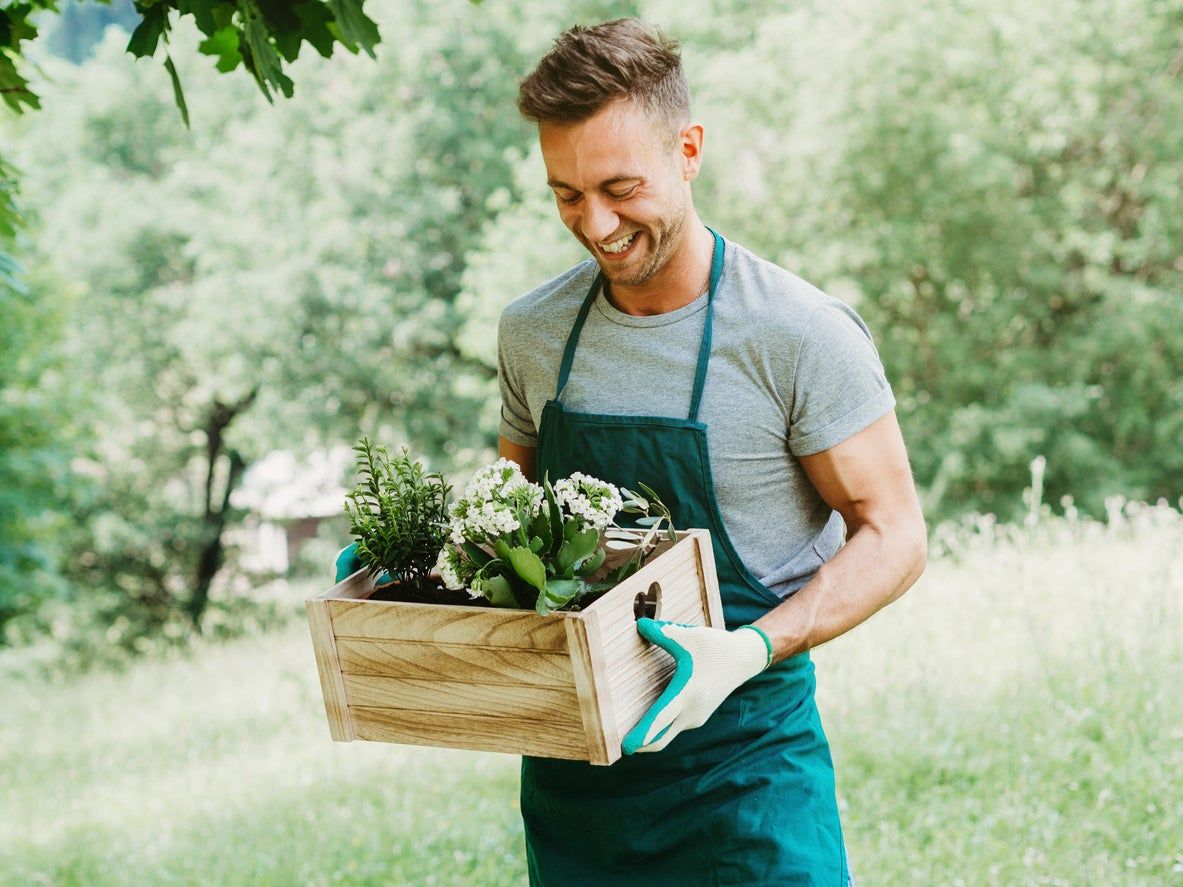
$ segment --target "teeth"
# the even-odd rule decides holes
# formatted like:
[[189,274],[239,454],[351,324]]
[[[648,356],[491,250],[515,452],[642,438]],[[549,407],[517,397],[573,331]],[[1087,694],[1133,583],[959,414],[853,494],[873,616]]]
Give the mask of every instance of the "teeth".
[[609,253],[617,253],[625,251],[639,232],[634,233],[613,242],[600,245],[604,252]]

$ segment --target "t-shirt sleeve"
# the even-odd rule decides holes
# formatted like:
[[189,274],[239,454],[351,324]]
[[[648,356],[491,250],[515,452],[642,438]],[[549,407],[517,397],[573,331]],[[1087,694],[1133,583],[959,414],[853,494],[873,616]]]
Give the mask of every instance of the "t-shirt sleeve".
[[814,312],[798,349],[789,430],[789,449],[796,456],[811,455],[833,447],[866,428],[894,408],[895,400],[869,331],[854,309],[833,299]]
[[499,434],[511,443],[532,447],[537,446],[537,435],[521,381],[522,373],[514,354],[520,354],[520,343],[515,342],[514,325],[503,313],[498,326],[498,377],[501,399]]

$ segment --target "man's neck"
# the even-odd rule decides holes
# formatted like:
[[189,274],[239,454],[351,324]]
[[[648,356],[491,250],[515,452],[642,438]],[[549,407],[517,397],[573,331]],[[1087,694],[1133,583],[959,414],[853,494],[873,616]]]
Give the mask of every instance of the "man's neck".
[[636,316],[649,316],[671,312],[691,303],[707,290],[714,248],[714,237],[693,211],[686,223],[681,244],[662,269],[644,284],[635,287],[610,284],[608,295],[610,302],[623,313]]

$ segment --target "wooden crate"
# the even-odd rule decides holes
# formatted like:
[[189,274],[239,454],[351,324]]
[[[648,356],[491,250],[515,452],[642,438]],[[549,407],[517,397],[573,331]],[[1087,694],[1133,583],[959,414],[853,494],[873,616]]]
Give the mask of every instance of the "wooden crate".
[[710,536],[707,530],[688,530],[662,545],[640,570],[582,611],[538,615],[532,611],[368,600],[374,582],[361,571],[305,602],[332,739],[339,741],[364,740],[481,750],[611,764],[621,756],[621,740],[657,698],[673,670],[673,658],[641,637],[635,627],[638,609],[649,603],[648,615],[677,622],[724,627]]

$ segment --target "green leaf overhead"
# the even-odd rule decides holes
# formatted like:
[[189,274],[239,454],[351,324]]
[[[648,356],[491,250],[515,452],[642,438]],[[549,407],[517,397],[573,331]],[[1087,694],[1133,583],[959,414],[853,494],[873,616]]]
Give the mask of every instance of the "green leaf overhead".
[[154,55],[161,38],[169,27],[168,18],[168,8],[164,3],[151,4],[136,2],[136,9],[143,14],[143,19],[132,34],[126,51],[138,57],[150,57]]
[[344,40],[360,48],[372,58],[374,57],[374,47],[381,39],[376,25],[363,11],[363,0],[328,0],[328,5],[332,12],[336,23]]
[[188,128],[190,123],[187,104],[184,97],[182,87],[176,69],[172,60],[171,56],[166,55],[164,63],[166,70],[170,77],[174,93],[174,99],[183,121],[184,125]]
[[201,53],[212,56],[217,57],[216,68],[219,72],[225,73],[231,71],[243,61],[239,46],[240,40],[239,30],[232,26],[228,26],[217,30],[199,44],[198,49]]

